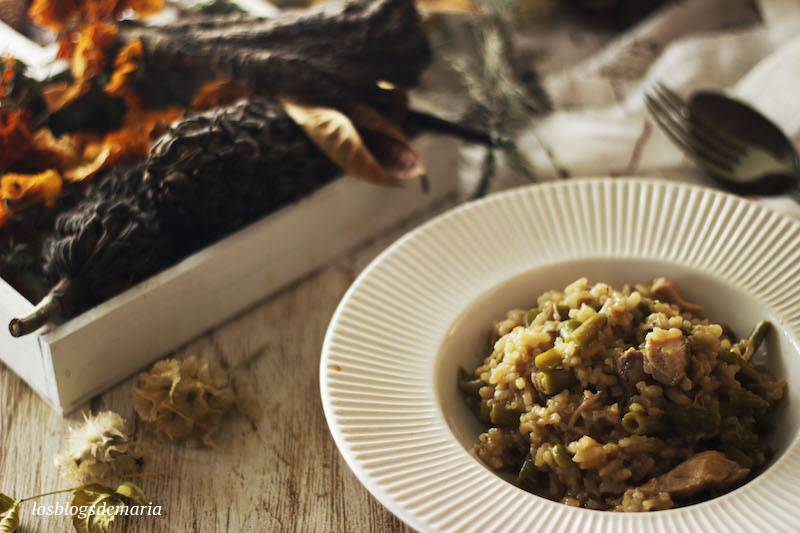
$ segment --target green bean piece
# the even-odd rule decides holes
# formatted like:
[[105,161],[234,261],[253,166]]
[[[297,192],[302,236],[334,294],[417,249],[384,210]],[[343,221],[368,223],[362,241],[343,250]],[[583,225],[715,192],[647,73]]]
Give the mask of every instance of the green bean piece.
[[746,384],[754,385],[758,385],[762,383],[762,374],[757,370],[747,361],[742,357],[734,352],[727,350],[723,350],[718,353],[718,358],[729,364],[734,364],[738,365],[740,369],[736,374],[737,379]]
[[565,340],[571,341],[575,342],[576,346],[580,348],[587,345],[596,338],[599,333],[607,324],[607,316],[601,313],[597,313],[589,318],[573,331]]
[[754,409],[765,408],[769,406],[769,402],[757,395],[745,389],[740,390],[730,389],[726,389],[725,392],[732,407],[741,408],[752,408]]
[[524,318],[524,323],[526,327],[530,326],[530,325],[541,312],[541,309],[538,307],[530,309],[525,315]]
[[557,369],[563,365],[564,360],[564,356],[560,351],[555,348],[553,348],[541,353],[535,357],[534,362],[538,369],[544,371],[552,371]]
[[666,432],[668,428],[663,419],[638,412],[628,412],[623,417],[621,422],[624,429],[634,435],[649,435],[658,434]]
[[643,314],[648,315],[652,313],[653,300],[648,298],[642,298],[639,303],[637,307]]
[[565,304],[558,304],[557,307],[558,314],[560,315],[561,319],[561,320],[565,320],[569,318],[569,316],[570,306],[569,306]]
[[564,370],[551,370],[549,371],[541,371],[536,376],[536,380],[540,391],[547,395],[555,395],[575,383],[575,377],[571,372]]
[[730,459],[734,461],[743,467],[747,468],[751,468],[754,466],[754,462],[752,458],[748,456],[745,452],[738,448],[734,446],[727,445],[723,445],[722,450],[725,455]]
[[500,403],[494,403],[491,408],[490,415],[490,420],[493,425],[498,426],[514,426],[519,424],[519,418],[521,413],[519,411],[513,410]]
[[471,378],[470,374],[462,367],[459,368],[458,386],[464,394],[471,395],[478,395],[480,389],[487,384],[479,378]]
[[574,319],[570,319],[561,322],[558,327],[559,335],[563,338],[567,338],[575,329],[581,325],[579,321]]
[[568,468],[574,464],[571,456],[566,448],[563,444],[558,444],[553,447],[552,452],[553,457],[557,465],[561,468]]
[[535,465],[530,455],[528,455],[522,465],[515,482],[518,487],[530,492],[534,492],[537,487],[541,476],[541,472]]
[[758,349],[768,334],[771,327],[771,323],[765,320],[757,323],[754,327],[748,339],[753,347],[753,353],[755,353]]

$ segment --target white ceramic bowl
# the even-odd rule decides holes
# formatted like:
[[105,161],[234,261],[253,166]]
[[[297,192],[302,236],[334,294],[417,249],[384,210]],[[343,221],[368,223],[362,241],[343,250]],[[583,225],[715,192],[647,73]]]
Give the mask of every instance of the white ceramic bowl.
[[[562,182],[518,189],[459,207],[408,234],[380,255],[354,282],[333,318],[324,343],[320,373],[323,406],[335,441],[351,469],[376,498],[409,525],[423,531],[709,532],[798,531],[800,520],[800,444],[798,440],[800,368],[800,224],[756,204],[709,189],[652,180],[628,179],[594,179]],[[788,393],[777,413],[778,426],[769,442],[778,451],[764,472],[749,483],[721,497],[683,508],[649,513],[615,513],[572,508],[522,491],[485,467],[469,452],[482,428],[463,401],[455,383],[458,366],[474,366],[482,355],[490,321],[513,307],[531,306],[543,290],[559,288],[583,275],[615,285],[669,276],[687,299],[706,305],[706,315],[745,334],[756,321],[767,318],[776,326],[767,339],[770,370],[788,381]]]

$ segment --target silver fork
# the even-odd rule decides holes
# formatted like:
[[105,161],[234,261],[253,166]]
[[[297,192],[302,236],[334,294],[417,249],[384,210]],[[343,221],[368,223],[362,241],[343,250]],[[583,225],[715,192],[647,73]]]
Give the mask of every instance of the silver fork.
[[[645,103],[654,120],[675,144],[704,171],[722,183],[742,192],[744,188],[753,193],[775,193],[776,183],[781,182],[784,190],[800,203],[800,191],[798,187],[798,169],[764,148],[732,135],[698,113],[692,113],[689,105],[673,91],[661,83],[656,83],[650,93],[645,95]],[[770,134],[790,145],[780,147],[795,154],[793,160],[798,161],[792,144],[779,129],[756,111],[739,102],[720,95],[709,93],[705,95],[728,105],[739,114],[738,118],[746,123],[750,121],[758,122],[760,127],[769,126],[775,130]]]

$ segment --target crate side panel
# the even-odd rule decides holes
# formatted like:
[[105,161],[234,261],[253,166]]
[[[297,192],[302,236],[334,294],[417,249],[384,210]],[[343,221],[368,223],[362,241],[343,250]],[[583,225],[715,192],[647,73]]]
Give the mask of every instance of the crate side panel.
[[446,139],[425,136],[414,143],[428,162],[431,175],[435,176],[428,194],[422,193],[418,183],[410,183],[401,189],[377,187],[351,178],[339,179],[297,204],[290,206],[191,256],[177,265],[53,330],[43,336],[51,348],[60,404],[67,413],[91,394],[100,392],[212,327],[326,263],[380,231],[417,212],[456,189],[456,144]]

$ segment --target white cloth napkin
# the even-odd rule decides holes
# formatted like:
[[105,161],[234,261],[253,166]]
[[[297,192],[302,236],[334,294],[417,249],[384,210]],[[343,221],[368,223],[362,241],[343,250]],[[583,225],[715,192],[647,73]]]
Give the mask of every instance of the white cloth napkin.
[[[650,119],[644,106],[643,91],[658,80],[685,96],[697,89],[718,89],[749,103],[773,120],[796,142],[800,142],[800,0],[759,0],[761,21],[747,25],[753,18],[752,3],[744,0],[685,0],[663,10],[630,30],[593,55],[566,70],[547,75],[543,82],[554,103],[555,112],[543,118],[534,119],[519,135],[518,146],[532,161],[537,178],[552,179],[565,170],[570,176],[623,175],[654,176],[713,185],[669,140]],[[800,218],[800,205],[785,197],[760,198],[769,207]]]

